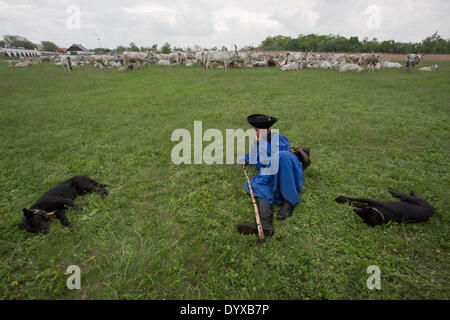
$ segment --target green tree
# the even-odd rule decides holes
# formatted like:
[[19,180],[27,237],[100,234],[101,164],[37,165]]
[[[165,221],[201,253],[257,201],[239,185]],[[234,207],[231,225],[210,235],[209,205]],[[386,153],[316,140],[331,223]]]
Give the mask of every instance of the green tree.
[[132,51],[139,51],[139,49],[134,42],[131,42],[129,45],[129,50]]
[[97,48],[90,50],[94,52],[97,54],[103,54],[111,52],[113,50],[111,50],[107,48]]
[[284,48],[282,49],[287,50],[298,51],[300,46],[298,41],[299,40],[290,38],[286,40],[286,41],[283,45]]
[[114,48],[114,51],[119,53],[123,52],[127,50],[127,48],[123,46],[117,46],[115,50]]
[[356,52],[360,50],[361,45],[358,37],[356,36],[352,36],[354,37],[350,37],[350,39],[348,41],[348,46],[349,44],[348,51],[351,52]]
[[171,46],[167,41],[161,48],[161,53],[166,54],[171,53]]
[[337,35],[320,35],[314,34],[304,35],[300,34],[297,38],[293,38],[281,35],[273,36],[268,37],[261,42],[259,48],[265,50],[282,50],[326,52],[369,52],[402,53],[416,53],[420,51],[424,53],[450,53],[450,39],[444,39],[436,32],[419,43],[405,43],[392,40],[379,41],[374,37],[371,41],[366,37],[361,41],[355,36],[348,38]]
[[422,41],[422,48],[423,52],[428,53],[448,53],[448,44],[449,40],[444,39],[439,35],[437,31],[432,35],[427,37]]
[[58,46],[52,42],[50,41],[42,41],[41,44],[43,48],[44,51],[53,52],[57,51],[58,50]]
[[287,50],[288,45],[286,44],[293,38],[280,35],[279,35],[272,37],[268,37],[264,40],[262,42],[259,47],[263,49],[268,51],[272,50],[277,51],[283,50]]
[[253,50],[257,49],[255,47],[250,45],[245,45],[247,46],[243,46],[240,50],[245,51]]
[[24,37],[19,36],[15,35],[4,35],[3,38],[5,45],[9,47],[13,46],[18,47],[16,48],[22,47],[26,49],[33,49],[37,47],[37,46],[30,41]]

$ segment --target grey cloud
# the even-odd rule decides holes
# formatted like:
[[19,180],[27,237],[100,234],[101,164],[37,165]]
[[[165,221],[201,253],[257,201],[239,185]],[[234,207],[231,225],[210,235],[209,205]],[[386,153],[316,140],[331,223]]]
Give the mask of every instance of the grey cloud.
[[[450,1],[444,0],[417,1],[407,0],[390,1],[386,0],[337,1],[323,0],[310,1],[304,0],[280,0],[275,2],[271,0],[249,1],[230,0],[226,2],[215,0],[181,0],[171,1],[155,0],[151,1],[137,0],[126,1],[120,0],[27,0],[0,0],[0,30],[5,34],[15,34],[22,35],[35,42],[50,40],[62,46],[68,46],[73,43],[81,43],[90,48],[98,47],[98,37],[102,45],[112,48],[118,45],[128,45],[131,41],[140,46],[147,46],[157,43],[161,45],[167,41],[174,45],[185,47],[196,44],[209,47],[236,44],[240,46],[249,44],[258,45],[266,36],[280,34],[295,36],[308,33],[352,35],[374,37],[382,40],[419,41],[437,30],[445,38],[450,37],[450,23],[448,17],[450,10]],[[68,16],[66,9],[71,4],[81,7],[81,30],[68,30],[64,24]],[[369,5],[378,5],[381,10],[381,28],[377,30],[368,29],[366,25],[368,17],[366,10]]]

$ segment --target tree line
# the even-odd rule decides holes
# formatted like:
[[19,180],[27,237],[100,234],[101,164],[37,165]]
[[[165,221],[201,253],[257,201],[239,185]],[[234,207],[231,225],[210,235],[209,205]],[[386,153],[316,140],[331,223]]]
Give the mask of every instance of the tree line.
[[386,53],[416,53],[420,52],[425,53],[450,53],[450,39],[444,39],[436,32],[432,35],[427,37],[420,42],[397,42],[393,40],[379,41],[374,37],[371,41],[367,37],[362,40],[355,36],[348,38],[337,35],[319,35],[315,34],[301,35],[295,38],[287,36],[280,35],[269,37],[262,41],[258,48],[267,51],[302,51],[325,52],[363,52]]
[[[132,42],[127,46],[118,46],[114,49],[108,51],[118,52],[118,53],[126,51],[151,51],[161,53],[169,53],[173,50],[183,50],[180,48],[176,48],[172,49],[170,44],[167,42],[162,46],[158,50],[158,46],[159,45],[155,44],[150,47],[139,47],[133,42]],[[104,49],[100,48],[96,48],[98,49],[94,49],[94,51],[104,51]]]
[[[240,49],[257,49],[269,51],[302,51],[325,52],[365,52],[388,53],[423,53],[446,54],[450,53],[450,39],[444,39],[436,32],[420,42],[397,42],[393,40],[379,41],[373,37],[372,41],[365,38],[362,40],[355,36],[348,38],[337,35],[318,35],[314,34],[304,35],[300,35],[295,38],[280,35],[268,37],[262,41],[258,48],[247,46]],[[134,51],[150,51],[162,53],[169,53],[174,50],[183,50],[180,48],[173,47],[167,42],[159,48],[157,43],[150,47],[138,47],[133,41],[127,46],[118,46],[112,50],[105,48],[96,48],[91,50],[97,53],[115,51],[113,52]],[[12,47],[30,49],[35,49],[39,45],[33,43],[24,37],[13,35],[5,35],[0,42],[0,47]],[[44,51],[54,52],[58,51],[58,46],[50,41],[42,41],[40,44]],[[213,50],[218,48],[214,47]]]
[[1,41],[0,39],[0,47],[11,47],[22,48],[30,50],[37,49],[40,45],[44,51],[54,52],[58,50],[58,46],[52,42],[50,41],[43,41],[39,44],[36,44],[24,37],[15,35],[5,35]]

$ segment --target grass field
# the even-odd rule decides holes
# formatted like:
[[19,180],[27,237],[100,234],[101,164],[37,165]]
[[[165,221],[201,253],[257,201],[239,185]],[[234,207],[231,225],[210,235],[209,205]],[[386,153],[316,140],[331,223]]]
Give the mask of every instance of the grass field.
[[[139,67],[132,72],[120,73],[109,69],[96,70],[90,66],[76,68],[72,73],[63,72],[62,66],[45,65],[13,70],[0,60],[0,299],[432,299],[450,299],[449,218],[450,92],[450,62],[439,62],[439,69],[433,72],[383,70],[372,73],[346,73],[313,69],[284,73],[275,68],[205,72],[197,67],[175,68],[159,66]],[[193,131],[194,119],[203,121],[203,129],[249,128],[245,117],[252,113],[265,113],[280,118],[274,127],[289,138],[292,145],[309,145],[312,151],[312,165],[305,171],[301,202],[290,219],[274,223],[275,235],[264,244],[254,236],[241,236],[236,229],[236,223],[254,219],[252,204],[244,189],[245,177],[238,165],[174,165],[171,161],[171,132],[179,127]],[[103,200],[97,194],[76,198],[85,211],[68,210],[67,215],[75,228],[65,228],[55,219],[48,235],[35,235],[18,229],[23,207],[29,207],[45,191],[73,175],[87,175],[109,186],[110,196]],[[347,207],[333,202],[337,195],[390,199],[387,188],[405,192],[413,190],[436,207],[435,216],[426,223],[411,225],[392,224],[370,228]],[[81,267],[81,290],[67,290],[65,270],[70,264]],[[368,290],[366,268],[377,264],[381,271],[381,290]]]

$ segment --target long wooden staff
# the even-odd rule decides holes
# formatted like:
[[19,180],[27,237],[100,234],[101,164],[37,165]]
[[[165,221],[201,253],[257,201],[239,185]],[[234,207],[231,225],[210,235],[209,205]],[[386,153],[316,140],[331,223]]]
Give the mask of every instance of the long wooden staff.
[[249,187],[254,208],[255,214],[259,237],[260,237],[261,241],[265,242],[265,238],[264,233],[261,222],[260,218],[259,211],[253,192],[252,188],[251,183],[246,170],[245,166],[244,164],[243,169],[244,173],[246,177]]

